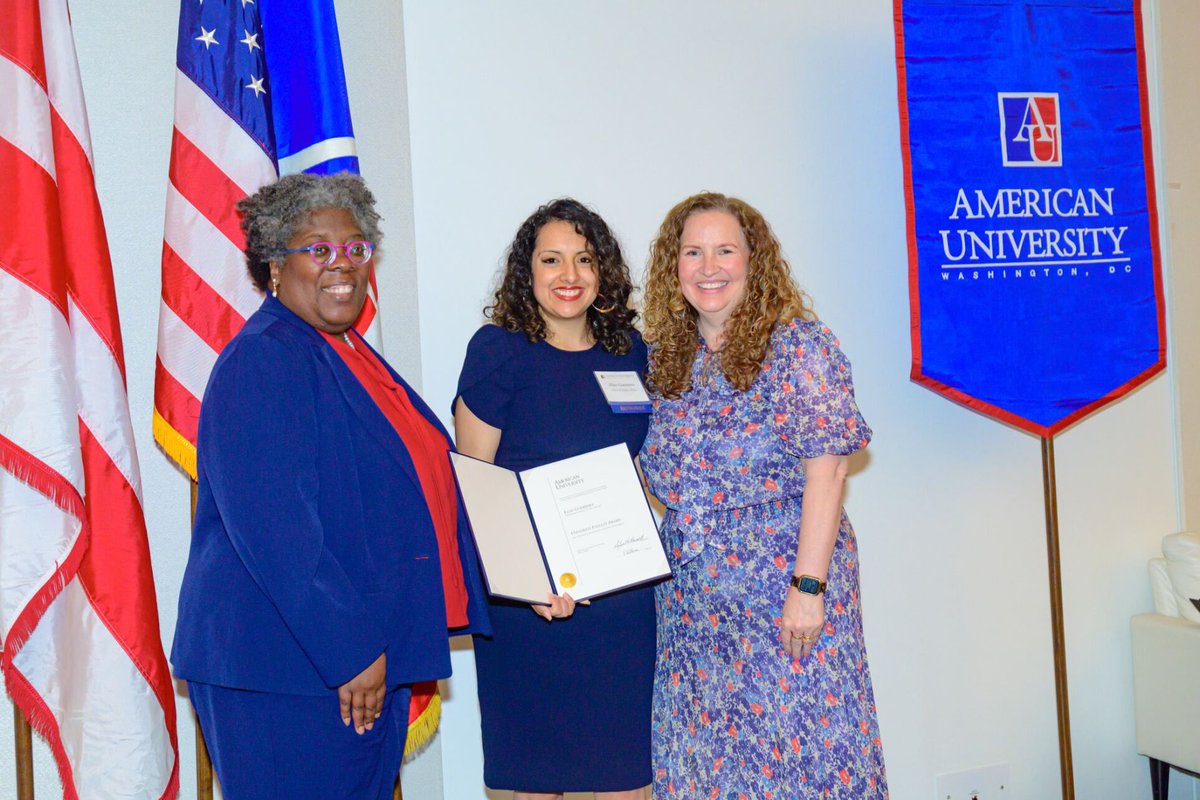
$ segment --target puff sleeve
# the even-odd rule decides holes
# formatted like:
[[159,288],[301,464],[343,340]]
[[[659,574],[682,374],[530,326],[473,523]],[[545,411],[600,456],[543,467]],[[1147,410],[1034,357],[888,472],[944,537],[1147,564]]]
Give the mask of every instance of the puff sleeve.
[[499,326],[489,324],[481,327],[473,336],[469,343],[452,408],[457,405],[457,401],[460,397],[473,414],[488,425],[502,430],[507,427],[510,403],[514,393],[512,370],[504,368],[512,357],[512,334]]
[[857,405],[852,380],[850,363],[830,329],[819,321],[790,321],[776,344],[771,378],[776,382],[778,403],[775,419],[777,431],[787,451],[800,458],[814,458],[824,454],[846,455],[865,447],[873,435]]

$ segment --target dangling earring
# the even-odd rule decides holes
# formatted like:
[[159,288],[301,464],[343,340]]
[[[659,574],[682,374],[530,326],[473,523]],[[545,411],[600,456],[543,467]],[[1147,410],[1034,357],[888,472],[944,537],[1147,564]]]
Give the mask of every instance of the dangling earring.
[[277,298],[278,296],[279,279],[277,277],[272,279],[272,288],[271,293],[273,297]]
[[591,306],[596,311],[601,314],[609,314],[617,308],[616,304],[611,302],[606,306],[597,306],[596,303],[602,299],[604,299],[599,294]]

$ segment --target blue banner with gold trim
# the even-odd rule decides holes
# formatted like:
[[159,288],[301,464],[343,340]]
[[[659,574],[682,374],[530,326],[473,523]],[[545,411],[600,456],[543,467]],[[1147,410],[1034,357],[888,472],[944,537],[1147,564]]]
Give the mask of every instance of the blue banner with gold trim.
[[1129,0],[971,2],[962,0],[895,0],[898,79],[907,212],[913,380],[971,408],[1041,436],[1049,436],[1136,387],[1164,368],[1166,343],[1139,3]]

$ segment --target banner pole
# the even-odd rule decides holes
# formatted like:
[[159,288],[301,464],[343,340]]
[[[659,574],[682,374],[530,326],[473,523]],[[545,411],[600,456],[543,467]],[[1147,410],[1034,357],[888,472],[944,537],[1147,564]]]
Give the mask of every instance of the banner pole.
[[1041,448],[1046,528],[1051,620],[1052,631],[1061,780],[1063,800],[1075,800],[1074,788],[1063,614],[1062,588],[1053,436],[1043,436],[1041,440]]
[[14,745],[16,765],[17,793],[18,800],[34,800],[34,779],[32,761],[32,737],[31,728],[19,707],[14,702],[14,727],[15,741]]

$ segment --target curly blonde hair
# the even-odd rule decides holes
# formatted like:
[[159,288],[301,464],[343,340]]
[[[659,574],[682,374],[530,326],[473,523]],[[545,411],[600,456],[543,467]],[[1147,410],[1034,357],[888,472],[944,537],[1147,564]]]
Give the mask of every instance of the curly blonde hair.
[[693,214],[709,211],[727,212],[738,221],[750,250],[744,294],[725,324],[719,362],[724,376],[738,391],[746,391],[761,370],[775,325],[792,318],[815,319],[808,296],[796,285],[778,241],[760,212],[743,200],[708,192],[690,196],[669,211],[652,243],[646,272],[644,301],[645,339],[652,349],[647,380],[654,391],[673,400],[691,388],[691,369],[700,340],[697,324],[697,312],[683,297],[678,271],[680,240],[686,220]]

